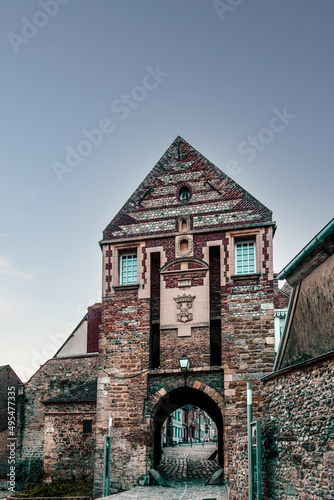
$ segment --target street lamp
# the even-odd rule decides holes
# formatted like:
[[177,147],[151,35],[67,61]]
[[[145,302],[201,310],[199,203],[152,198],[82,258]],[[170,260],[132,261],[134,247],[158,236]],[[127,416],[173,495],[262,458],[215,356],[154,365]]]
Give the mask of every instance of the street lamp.
[[182,372],[187,372],[189,370],[190,362],[188,357],[187,356],[183,356],[179,359],[180,367]]

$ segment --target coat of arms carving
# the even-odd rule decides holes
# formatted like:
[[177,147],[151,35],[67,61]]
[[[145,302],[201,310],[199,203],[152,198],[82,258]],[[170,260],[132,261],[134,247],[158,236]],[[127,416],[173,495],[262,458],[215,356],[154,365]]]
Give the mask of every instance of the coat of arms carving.
[[193,302],[196,297],[197,296],[188,295],[184,294],[183,295],[179,295],[175,298],[174,296],[174,300],[176,301],[177,307],[177,321],[185,323],[185,322],[192,321],[193,319],[192,306],[193,308]]

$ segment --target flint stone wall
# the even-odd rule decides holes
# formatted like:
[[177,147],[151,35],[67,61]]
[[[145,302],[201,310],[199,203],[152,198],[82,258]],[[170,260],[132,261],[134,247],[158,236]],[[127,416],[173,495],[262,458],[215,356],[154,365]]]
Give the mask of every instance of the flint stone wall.
[[334,362],[333,358],[326,361],[299,368],[266,381],[264,387],[265,401],[263,446],[264,474],[264,498],[275,500],[299,499],[308,500],[321,498],[326,499],[333,499],[334,485],[334,429],[333,406],[334,372]]

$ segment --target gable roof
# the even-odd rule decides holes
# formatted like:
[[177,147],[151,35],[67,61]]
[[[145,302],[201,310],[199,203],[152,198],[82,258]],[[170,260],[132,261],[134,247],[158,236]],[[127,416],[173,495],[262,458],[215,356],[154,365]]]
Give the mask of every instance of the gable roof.
[[[331,245],[330,248],[323,248],[324,249],[323,256],[319,258],[319,248],[321,244],[326,247],[325,241],[334,231],[334,217],[288,264],[276,277],[280,280],[285,279],[293,285],[295,281],[290,278],[304,265],[308,257],[310,262],[307,262],[307,271],[302,273],[301,277],[304,277],[311,272],[314,268],[318,266],[321,261],[326,259],[333,249]],[[311,261],[313,252],[317,253],[317,257],[312,263]]]
[[74,389],[64,393],[56,396],[44,401],[45,404],[50,403],[69,403],[92,402],[96,402],[97,398],[97,378],[96,378]]
[[293,289],[289,305],[285,327],[282,335],[274,365],[274,371],[324,356],[332,353],[334,348],[333,325],[333,286],[334,280],[333,276],[334,240],[334,219],[332,219],[278,275],[278,279],[286,278],[291,285]]
[[19,383],[20,384],[22,384],[22,382],[20,378],[9,364],[1,366],[0,367],[0,372],[1,372],[6,369],[7,369],[8,376],[14,377]]
[[[109,224],[103,233],[101,244],[115,240],[121,240],[158,234],[168,234],[176,232],[177,216],[187,216],[192,217],[193,230],[210,230],[259,225],[267,224],[274,225],[272,221],[272,212],[208,160],[183,139],[178,136],[143,181]],[[185,185],[189,187],[191,198],[186,203],[181,201],[178,196],[179,190]]]

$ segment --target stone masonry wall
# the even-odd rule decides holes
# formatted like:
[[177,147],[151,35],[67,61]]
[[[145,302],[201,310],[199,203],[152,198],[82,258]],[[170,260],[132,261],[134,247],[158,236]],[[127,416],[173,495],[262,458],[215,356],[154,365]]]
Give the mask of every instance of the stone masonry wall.
[[8,430],[3,430],[5,431],[0,432],[0,478],[4,478],[7,479],[6,476],[9,472],[8,457],[8,447],[7,449],[8,439],[9,435]]
[[15,404],[15,406],[10,406],[11,410],[15,409],[15,417],[17,420],[18,400],[18,389],[21,384],[21,382],[9,365],[0,370],[0,477],[5,477],[8,472],[9,465],[8,464],[8,430],[8,388],[15,387],[15,400],[10,401]]
[[44,442],[44,433],[45,425],[44,418],[45,406],[42,402],[52,397],[59,395],[67,391],[74,389],[87,381],[96,377],[96,369],[97,355],[93,356],[81,356],[70,358],[52,358],[41,367],[31,378],[26,384],[24,388],[24,404],[21,406],[19,427],[22,433],[19,445],[19,450],[22,460],[28,460],[34,458],[43,458]]
[[[253,408],[254,418],[262,419],[263,405],[261,379],[272,372],[274,361],[274,293],[271,245],[272,234],[267,227],[251,231],[251,237],[257,238],[257,274],[250,277],[231,276],[235,273],[232,257],[233,251],[232,243],[234,235],[223,232],[194,235],[194,257],[209,262],[209,246],[220,246],[221,277],[220,292],[220,308],[215,304],[214,317],[221,315],[221,336],[222,352],[220,365],[224,372],[224,386],[218,391],[224,398],[224,466],[226,478],[231,488],[231,500],[242,500],[247,497],[247,450],[246,446],[247,414],[247,381],[253,382]],[[109,413],[114,414],[114,454],[117,458],[112,465],[112,485],[117,489],[123,489],[131,486],[145,476],[152,448],[152,436],[145,423],[143,403],[147,389],[145,375],[126,379],[115,379],[115,377],[131,376],[149,368],[148,354],[150,306],[150,297],[143,299],[138,298],[149,285],[148,261],[145,248],[160,249],[162,266],[175,258],[174,237],[154,239],[141,243],[143,259],[139,273],[139,290],[108,290],[104,302],[102,333],[100,343],[105,371],[100,374],[97,431],[98,444],[96,466],[96,495],[101,489],[103,440],[108,431],[107,424]],[[160,369],[178,369],[180,357],[185,354],[190,358],[191,367],[197,369],[210,367],[210,335],[209,326],[192,328],[191,337],[178,337],[176,329],[160,330]],[[176,277],[170,276],[167,288],[177,286]],[[212,292],[217,298],[217,285]],[[162,300],[160,307],[165,307]]]
[[179,337],[177,329],[169,330],[161,330],[160,337],[161,358],[160,366],[163,368],[179,368],[179,358],[186,354],[190,361],[191,367],[210,366],[210,333],[208,327],[193,327],[191,330],[191,336]]
[[288,372],[265,382],[265,402],[263,446],[265,467],[264,474],[264,498],[269,498],[273,500],[295,500],[332,499],[334,490],[334,437],[333,398],[334,363],[333,359]]
[[147,391],[147,374],[141,374],[141,370],[147,370],[149,366],[150,302],[146,299],[138,299],[138,290],[130,291],[124,290],[119,292],[111,299],[106,299],[103,303],[103,312],[102,333],[99,344],[103,370],[99,372],[98,387],[97,420],[97,445],[95,465],[95,472],[94,495],[101,496],[102,491],[104,438],[108,433],[108,424],[110,412],[113,416],[113,436],[111,446],[111,453],[112,459],[110,477],[111,488],[118,491],[131,488],[140,479],[145,480],[147,473],[147,445],[153,437],[147,432],[143,420],[144,401]]
[[[60,480],[83,479],[86,481],[93,481],[95,450],[95,428],[96,412],[95,403],[63,404],[48,404],[45,413],[45,426],[46,432],[44,456],[45,480],[49,481]],[[92,420],[92,432],[88,433],[83,432],[83,420]]]
[[263,387],[260,381],[264,376],[272,372],[274,361],[274,292],[273,281],[270,271],[270,262],[268,246],[270,238],[266,231],[262,236],[263,246],[260,271],[263,275],[249,279],[242,279],[226,276],[226,285],[222,287],[222,365],[224,369],[225,433],[225,469],[227,480],[231,488],[230,500],[239,500],[247,498],[247,448],[246,444],[247,420],[247,382],[252,382],[253,394],[253,419],[261,419],[263,411]]

